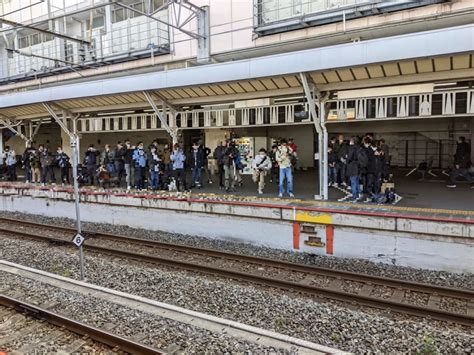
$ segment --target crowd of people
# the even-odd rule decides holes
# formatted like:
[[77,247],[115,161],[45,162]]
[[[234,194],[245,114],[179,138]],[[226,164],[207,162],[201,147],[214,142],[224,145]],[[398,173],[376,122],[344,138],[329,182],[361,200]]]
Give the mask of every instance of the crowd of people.
[[[134,145],[127,139],[113,147],[107,143],[100,152],[91,144],[85,152],[83,161],[78,167],[78,180],[81,185],[98,185],[103,188],[110,187],[123,187],[129,190],[133,188],[138,189],[187,191],[194,188],[201,189],[204,185],[204,176],[209,184],[213,184],[213,177],[208,164],[210,158],[214,159],[217,172],[219,187],[227,192],[235,192],[237,187],[243,185],[242,171],[245,167],[241,154],[233,138],[219,143],[213,152],[200,141],[193,142],[191,148],[185,152],[180,144],[159,146],[158,141],[153,141],[147,148],[142,141]],[[6,169],[5,175],[9,181],[17,181],[16,167],[21,163],[27,183],[57,184],[56,174],[60,172],[59,182],[64,185],[71,183],[71,167],[70,158],[59,146],[54,153],[42,144],[37,147],[29,146],[21,156],[21,162],[17,161],[16,153],[7,145],[0,157],[0,162]],[[268,175],[270,182],[279,182],[279,196],[283,197],[285,190],[289,197],[293,197],[293,170],[296,163],[297,145],[291,140],[281,140],[273,146],[271,151],[267,152],[265,148],[261,148],[251,162],[252,178],[257,185],[257,192],[262,195]]]
[[366,201],[371,201],[375,202],[383,196],[386,196],[394,191],[382,191],[382,183],[389,181],[390,175],[389,171],[390,163],[390,157],[389,148],[384,139],[375,140],[372,134],[368,133],[363,137],[352,137],[347,141],[343,135],[330,138],[330,144],[328,148],[329,186],[340,187],[346,188],[351,191],[352,197],[352,201],[359,201],[366,197]]
[[[40,183],[44,185],[48,182],[56,183],[55,167],[59,168],[60,174],[60,181],[64,184],[70,184],[69,167],[70,167],[69,158],[63,151],[61,147],[57,148],[56,152],[51,152],[45,145],[39,145],[37,149],[33,146],[27,147],[21,157],[21,164],[24,170],[25,177],[25,181],[29,183]],[[17,181],[17,171],[18,159],[15,151],[6,145],[0,157],[0,166],[3,167],[4,173],[8,181]]]
[[[237,187],[242,186],[242,172],[245,167],[240,151],[234,139],[228,139],[217,145],[214,151],[203,145],[201,141],[194,141],[190,149],[185,152],[180,144],[159,146],[157,139],[146,148],[143,141],[133,145],[129,139],[119,143],[114,147],[106,144],[101,152],[91,144],[85,153],[83,161],[78,167],[78,180],[81,185],[98,185],[103,188],[112,187],[158,190],[185,191],[196,188],[202,188],[205,175],[208,184],[213,184],[213,175],[209,168],[209,159],[213,158],[218,178],[219,188],[228,192],[235,192]],[[383,138],[377,140],[369,133],[364,136],[345,139],[343,135],[331,138],[328,150],[328,168],[329,186],[343,188],[350,191],[352,201],[360,201],[365,197],[367,201],[377,202],[382,199],[389,202],[395,192],[382,189],[383,183],[390,181],[390,154],[388,146]],[[17,164],[22,163],[26,182],[46,184],[55,183],[58,170],[60,183],[64,185],[71,182],[71,170],[70,157],[59,147],[53,152],[43,145],[37,147],[30,146],[24,152],[19,163],[14,150],[7,145],[0,156],[0,168],[9,181],[17,181]],[[298,159],[295,141],[281,139],[268,151],[264,148],[260,148],[253,158],[251,164],[252,180],[257,186],[257,194],[263,194],[267,181],[278,183],[278,196],[294,197],[293,186],[293,176]],[[463,136],[458,141],[453,170],[452,168],[448,187],[455,187],[457,178],[461,176],[472,183],[468,169],[470,165],[470,147]]]

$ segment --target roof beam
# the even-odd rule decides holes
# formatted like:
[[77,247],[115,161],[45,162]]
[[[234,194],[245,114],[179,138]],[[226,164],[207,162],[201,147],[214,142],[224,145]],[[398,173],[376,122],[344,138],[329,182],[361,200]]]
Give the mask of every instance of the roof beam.
[[346,68],[388,62],[403,61],[426,57],[433,57],[470,52],[474,51],[474,24],[411,34],[359,42],[285,53],[236,61],[142,74],[88,81],[80,83],[60,85],[28,91],[4,95],[0,96],[0,107],[8,107],[36,103],[105,95],[184,87],[279,76],[292,75],[296,73],[330,70],[337,68]]

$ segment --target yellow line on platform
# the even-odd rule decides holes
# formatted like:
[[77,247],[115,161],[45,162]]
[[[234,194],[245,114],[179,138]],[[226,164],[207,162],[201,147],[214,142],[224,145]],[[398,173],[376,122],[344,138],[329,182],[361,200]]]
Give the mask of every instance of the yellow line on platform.
[[[269,198],[260,199],[253,196],[248,196],[226,195],[225,197],[244,202],[255,202],[266,201],[275,202],[296,203],[312,207],[324,207],[329,208],[332,206],[350,207],[352,209],[371,210],[376,209],[380,210],[399,211],[418,213],[440,214],[457,215],[463,215],[474,216],[474,211],[462,210],[440,209],[425,208],[388,205],[371,205],[356,203],[325,201],[313,201],[293,199]],[[223,197],[222,195],[201,193],[200,197],[212,196],[216,197],[219,196]]]

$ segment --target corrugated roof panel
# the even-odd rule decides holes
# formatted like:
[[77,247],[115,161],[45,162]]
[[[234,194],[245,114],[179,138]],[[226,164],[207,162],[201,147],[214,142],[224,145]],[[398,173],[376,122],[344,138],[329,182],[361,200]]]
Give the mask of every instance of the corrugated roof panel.
[[339,77],[337,75],[336,71],[326,71],[328,72],[324,72],[324,75],[327,79],[329,83],[335,83],[340,82]]
[[134,98],[135,102],[145,102],[146,100],[146,99],[143,94],[137,93],[133,93],[129,95],[132,96]]
[[375,66],[370,66],[366,67],[368,71],[371,78],[379,78],[384,77],[384,74],[382,69],[380,65],[373,65]]
[[300,83],[296,76],[286,76],[285,78],[288,83],[291,87],[298,87],[302,85]]
[[441,58],[435,58],[434,61],[435,70],[436,72],[440,71],[444,71],[452,69],[451,68],[451,62],[450,57],[443,57]]
[[240,85],[248,92],[255,92],[256,90],[250,83],[246,81],[242,81],[241,83],[240,81]]
[[184,90],[188,96],[193,97],[199,97],[199,95],[190,88],[184,88],[181,90]]
[[272,81],[276,84],[278,88],[283,89],[289,88],[290,87],[288,83],[282,78],[272,78]]
[[201,89],[209,96],[215,96],[217,93],[214,91],[208,86],[201,86]]
[[173,90],[176,92],[176,93],[184,98],[189,98],[191,97],[187,92],[180,88],[177,88]]
[[258,80],[253,80],[249,82],[258,90],[256,91],[262,91],[267,90],[265,86]]
[[431,59],[421,59],[416,61],[419,74],[420,73],[424,73],[433,72],[433,67]]
[[261,83],[269,90],[278,89],[278,88],[272,80],[268,79],[260,79]]
[[165,99],[169,100],[173,98],[169,93],[167,90],[161,90],[160,93]]
[[359,67],[357,68],[353,68],[352,70],[357,80],[369,79],[369,77],[365,68]]
[[218,95],[223,95],[227,94],[225,92],[222,88],[217,85],[210,85],[210,86],[214,92]]
[[316,73],[311,73],[310,75],[313,80],[316,84],[325,84],[329,83],[327,81],[322,74],[323,73],[318,72]]
[[337,72],[342,81],[350,81],[354,80],[353,76],[350,70],[348,69],[338,69]]
[[232,89],[233,90],[238,93],[244,93],[246,92],[244,88],[237,83],[230,83],[229,85]]
[[382,65],[385,72],[386,76],[396,76],[400,75],[399,68],[398,70],[398,65],[395,63],[387,63]]
[[403,75],[416,74],[416,70],[414,62],[401,62],[399,63],[401,71]]
[[203,90],[201,87],[195,86],[197,87],[193,87],[193,89],[200,97],[204,97],[208,96]]
[[235,91],[227,84],[222,84],[218,85],[226,94],[235,94]]
[[174,99],[179,99],[182,97],[177,93],[174,91],[176,90],[170,89],[166,92],[168,92],[170,96]]

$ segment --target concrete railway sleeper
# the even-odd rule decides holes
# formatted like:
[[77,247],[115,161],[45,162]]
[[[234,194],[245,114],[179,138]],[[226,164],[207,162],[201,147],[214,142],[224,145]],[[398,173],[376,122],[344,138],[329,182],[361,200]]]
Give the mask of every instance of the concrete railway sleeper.
[[[149,355],[156,354],[165,354],[161,351],[144,345],[123,337],[118,336],[104,330],[74,320],[68,317],[50,311],[46,309],[33,304],[11,297],[0,294],[0,305],[15,310],[15,311],[40,320],[84,337],[89,338],[101,344],[108,345],[111,349],[110,353],[124,353]],[[19,338],[22,334],[19,332],[11,336]]]
[[[237,280],[345,302],[356,303],[360,305],[390,310],[401,313],[447,321],[470,326],[474,326],[474,291],[435,286],[419,283],[352,273],[317,267],[307,266],[274,260],[211,250],[101,233],[85,233],[89,235],[85,245],[86,250],[138,260],[220,277],[225,277]],[[69,244],[70,240],[64,238],[64,232],[72,236],[73,229],[1,218],[0,222],[19,226],[15,229],[0,227],[1,234],[37,239],[62,244]],[[412,294],[422,294],[426,302],[422,304],[410,301]],[[58,231],[61,235],[47,236],[37,234],[42,230]],[[449,310],[443,309],[446,304],[457,304]],[[35,233],[22,229],[34,227]]]

